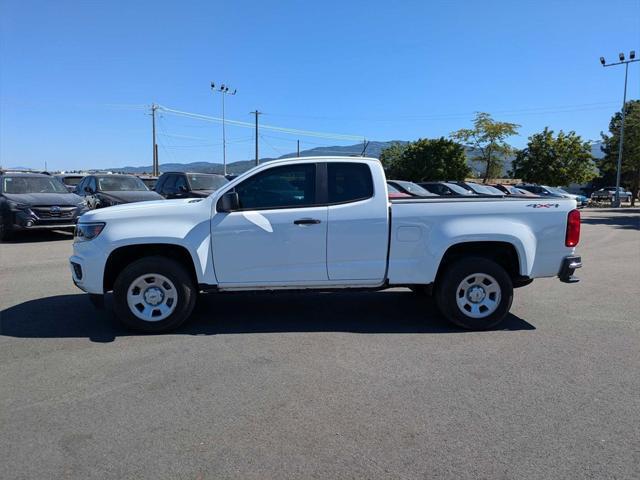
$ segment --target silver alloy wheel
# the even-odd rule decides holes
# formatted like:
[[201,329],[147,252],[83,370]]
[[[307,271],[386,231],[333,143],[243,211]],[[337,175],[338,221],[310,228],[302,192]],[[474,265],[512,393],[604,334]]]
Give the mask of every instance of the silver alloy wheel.
[[177,305],[178,297],[178,293],[173,282],[166,277],[162,275],[154,273],[150,273],[137,277],[129,286],[127,292],[127,301],[129,308],[134,315],[143,321],[155,322],[163,320],[173,313]]
[[471,318],[484,318],[490,315],[496,311],[501,301],[501,288],[497,281],[490,275],[483,273],[476,273],[468,276],[459,283],[456,292],[456,299],[458,307],[462,313]]

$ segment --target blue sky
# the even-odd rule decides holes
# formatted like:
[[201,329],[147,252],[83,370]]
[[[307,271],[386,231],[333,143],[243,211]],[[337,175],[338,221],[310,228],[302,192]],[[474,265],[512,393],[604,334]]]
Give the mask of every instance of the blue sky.
[[[548,125],[554,129],[574,130],[587,139],[597,139],[622,100],[623,68],[602,68],[597,60],[602,55],[613,60],[619,51],[640,50],[640,0],[584,1],[363,1],[175,1],[54,1],[2,0],[0,7],[0,164],[7,166],[59,169],[108,167],[151,164],[151,123],[144,106],[154,102],[181,110],[219,117],[221,98],[212,96],[209,81],[225,81],[239,90],[227,103],[227,118],[251,122],[250,110],[264,111],[261,122],[285,127],[356,135],[376,140],[445,136],[455,129],[469,126],[474,111],[487,111],[498,119],[522,124],[521,135],[511,142],[522,147],[528,135]],[[160,161],[222,161],[221,128],[216,124],[163,114],[159,120]],[[260,143],[262,155],[273,156],[294,150],[298,137],[304,148],[348,142],[265,132]],[[253,157],[252,129],[229,127],[228,162]],[[640,97],[640,62],[630,65],[629,98]]]

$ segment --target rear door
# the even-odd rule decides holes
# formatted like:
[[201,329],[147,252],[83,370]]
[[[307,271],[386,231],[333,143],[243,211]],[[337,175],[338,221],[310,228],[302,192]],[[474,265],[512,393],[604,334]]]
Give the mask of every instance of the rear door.
[[212,220],[213,255],[216,275],[220,286],[244,286],[299,285],[319,283],[328,280],[326,264],[327,205],[319,206],[317,167],[315,163],[306,162],[273,167],[258,172],[234,187],[240,199],[240,210],[228,213],[217,213]]
[[[327,268],[329,280],[338,280],[383,281],[386,272],[389,228],[389,210],[382,168],[369,162],[357,162],[326,162],[326,169],[328,192],[328,214],[329,226],[327,238]],[[372,175],[372,168],[380,168],[379,175]]]

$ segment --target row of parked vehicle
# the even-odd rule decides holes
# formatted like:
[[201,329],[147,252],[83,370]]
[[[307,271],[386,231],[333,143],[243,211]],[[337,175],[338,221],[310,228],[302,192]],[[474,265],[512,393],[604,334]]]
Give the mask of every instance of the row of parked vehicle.
[[15,231],[43,229],[73,230],[78,219],[87,210],[134,202],[168,199],[205,197],[230,180],[220,175],[196,173],[174,172],[163,173],[159,178],[146,175],[139,176],[124,174],[67,174],[51,175],[47,173],[0,171],[0,241]]
[[588,198],[583,195],[572,194],[560,188],[538,185],[521,184],[517,185],[501,184],[481,184],[473,182],[461,181],[437,182],[413,182],[398,180],[388,180],[389,194],[392,198],[410,197],[455,196],[497,196],[502,197],[506,196],[519,197],[546,197],[569,198],[575,199],[579,208],[588,205]]
[[[87,210],[134,202],[168,199],[205,198],[233,178],[214,174],[179,172],[165,172],[160,176],[101,173],[84,175],[80,174],[65,174],[51,175],[43,173],[0,171],[0,240],[17,230],[30,229],[73,229],[79,216]],[[569,193],[560,188],[541,185],[519,185],[497,184],[490,185],[459,181],[437,181],[416,183],[402,180],[387,180],[389,198],[442,196],[446,197],[465,196],[561,197],[575,199],[579,207],[587,205],[588,197]],[[616,189],[605,188],[594,192],[592,199],[610,200]],[[631,193],[621,192],[622,200],[630,200]]]

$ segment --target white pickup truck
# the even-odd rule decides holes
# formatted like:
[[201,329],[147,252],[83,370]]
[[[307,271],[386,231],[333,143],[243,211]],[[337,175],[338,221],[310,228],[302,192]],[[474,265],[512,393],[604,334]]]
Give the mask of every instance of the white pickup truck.
[[580,215],[574,200],[561,198],[443,197],[389,199],[384,171],[378,160],[367,158],[318,157],[267,162],[250,170],[206,198],[145,202],[110,207],[85,213],[77,224],[71,268],[74,283],[99,306],[105,293],[112,291],[115,314],[129,327],[146,332],[163,332],[177,327],[191,315],[199,292],[218,292],[299,289],[331,290],[340,289],[381,289],[404,286],[420,293],[433,293],[438,308],[447,319],[464,328],[488,329],[497,325],[510,312],[514,288],[526,285],[538,277],[558,277],[565,282],[575,282],[574,269],[581,267],[581,257],[574,255],[580,232]]

